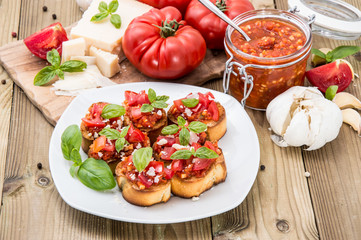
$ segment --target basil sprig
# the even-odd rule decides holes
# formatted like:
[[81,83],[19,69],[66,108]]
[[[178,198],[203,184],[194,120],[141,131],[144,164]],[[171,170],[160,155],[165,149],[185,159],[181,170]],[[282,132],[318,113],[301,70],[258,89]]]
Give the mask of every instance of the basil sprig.
[[148,91],[148,98],[151,104],[143,104],[141,107],[141,112],[150,112],[154,110],[154,108],[167,108],[168,106],[169,105],[165,102],[169,100],[169,96],[164,95],[160,96],[157,96],[154,90],[150,88]]
[[194,150],[192,151],[184,149],[179,150],[173,153],[170,157],[172,160],[177,159],[188,159],[192,156],[199,158],[210,159],[218,158],[219,156],[216,152],[206,147],[200,147],[194,153]]
[[327,52],[326,54],[319,50],[313,48],[311,51],[311,53],[316,55],[326,60],[326,63],[329,63],[334,61],[338,59],[341,59],[356,53],[361,50],[359,46],[340,46],[338,47],[337,47],[331,51]]
[[65,159],[74,162],[70,169],[70,173],[72,177],[77,176],[80,181],[86,186],[92,189],[100,191],[114,188],[116,185],[111,169],[105,161],[89,158],[82,162],[81,156],[79,152],[81,144],[82,139],[80,130],[77,125],[71,125],[66,128],[61,137],[61,147],[63,155]]
[[107,104],[103,109],[101,115],[104,119],[109,119],[119,117],[125,114],[125,108],[122,106],[115,104]]
[[186,128],[186,121],[183,117],[179,116],[177,120],[178,122],[178,126],[174,124],[164,127],[161,132],[164,135],[171,135],[175,134],[180,130],[179,136],[180,144],[186,147],[189,143],[190,137],[190,131],[194,132],[195,133],[199,133],[203,132],[207,130],[207,125],[201,122],[195,121],[191,122]]
[[328,87],[325,93],[325,98],[331,101],[332,101],[336,94],[338,89],[338,86],[336,85],[332,85]]
[[47,52],[47,60],[51,65],[52,66],[47,66],[40,70],[36,75],[34,79],[34,85],[37,86],[41,86],[48,83],[49,82],[56,76],[57,76],[62,79],[64,79],[64,72],[82,72],[87,66],[88,65],[84,62],[76,60],[71,60],[67,61],[60,65],[61,60],[58,52],[56,49],[52,49],[52,50]]
[[184,104],[183,105],[189,108],[192,108],[198,105],[199,101],[198,99],[194,98],[187,98],[180,101]]
[[138,171],[138,172],[142,172],[148,165],[152,158],[153,151],[151,147],[144,147],[146,148],[141,148],[135,151],[133,155],[133,161],[134,165]]
[[129,144],[125,139],[125,137],[127,134],[130,126],[126,126],[128,127],[124,127],[120,133],[118,130],[109,128],[110,127],[103,128],[99,133],[99,135],[104,135],[107,139],[112,140],[116,140],[115,145],[116,150],[118,153],[124,148],[125,144]]
[[114,26],[115,28],[119,29],[121,26],[121,18],[119,14],[115,14],[115,13],[118,8],[119,4],[117,0],[113,0],[108,5],[103,1],[100,2],[98,7],[99,13],[95,14],[91,19],[92,22],[99,22],[101,21],[110,15],[110,21]]

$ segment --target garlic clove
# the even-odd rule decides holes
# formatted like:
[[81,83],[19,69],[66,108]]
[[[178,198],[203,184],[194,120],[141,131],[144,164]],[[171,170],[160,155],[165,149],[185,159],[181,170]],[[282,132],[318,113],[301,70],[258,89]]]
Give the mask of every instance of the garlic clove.
[[360,135],[361,131],[361,117],[359,113],[356,110],[349,108],[342,110],[343,123],[344,122],[348,124]]
[[312,135],[314,134],[310,133],[309,122],[309,117],[305,110],[302,110],[295,113],[283,137],[284,139],[289,145],[294,146],[311,145],[314,140]]
[[351,94],[346,92],[340,92],[338,93],[337,93],[332,101],[337,104],[337,105],[340,109],[351,108],[361,109],[361,101]]
[[276,134],[272,134],[270,137],[271,139],[277,146],[282,147],[287,147],[289,146],[285,140],[284,140],[282,136]]

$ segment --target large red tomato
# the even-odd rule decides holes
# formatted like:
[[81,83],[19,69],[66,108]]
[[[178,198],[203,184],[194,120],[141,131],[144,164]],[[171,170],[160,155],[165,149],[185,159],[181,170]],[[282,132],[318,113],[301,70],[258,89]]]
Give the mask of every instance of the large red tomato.
[[134,19],[129,25],[124,35],[122,42],[123,51],[131,63],[140,71],[144,74],[150,77],[160,79],[174,79],[182,77],[197,67],[202,61],[206,53],[206,44],[202,36],[198,31],[181,20],[181,13],[175,7],[166,7],[162,9],[153,9],[146,13]]
[[[192,0],[188,6],[184,19],[192,26],[200,31],[202,35],[205,39],[207,44],[207,47],[211,49],[224,49],[224,40],[227,24],[213,13],[205,7],[197,0]],[[252,3],[248,0],[209,0],[213,3],[221,10],[231,19],[247,11],[254,10]]]
[[182,14],[184,14],[186,10],[188,5],[191,0],[138,0],[141,2],[145,3],[154,7],[159,8],[157,9],[163,8],[167,6],[171,6],[175,7],[179,10],[180,10]]

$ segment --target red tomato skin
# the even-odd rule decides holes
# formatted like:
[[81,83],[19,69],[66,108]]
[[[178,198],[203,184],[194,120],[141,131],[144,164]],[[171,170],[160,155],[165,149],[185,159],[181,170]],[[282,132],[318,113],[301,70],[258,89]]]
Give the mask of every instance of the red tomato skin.
[[[207,44],[207,48],[212,49],[224,49],[224,42],[225,32],[227,27],[227,23],[226,23],[205,7],[197,0],[192,0],[189,4],[186,11],[184,18],[187,22],[189,24],[195,28],[200,31],[205,40]],[[254,10],[254,8],[251,2],[247,0],[226,0],[227,10],[223,12],[231,19],[247,11]],[[209,0],[214,4],[215,4],[217,0]]]
[[[125,54],[131,63],[142,73],[150,77],[158,79],[177,79],[187,74],[196,68],[204,59],[206,52],[206,45],[204,40],[199,31],[188,25],[183,21],[181,21],[182,17],[181,13],[175,7],[166,7],[161,9],[153,9],[146,13],[134,19],[129,25],[124,35],[122,42],[122,47]],[[160,34],[160,29],[156,26],[161,26],[162,21],[169,21],[174,19],[183,24],[174,35],[163,39]]]
[[59,53],[60,57],[62,53],[62,42],[68,40],[66,32],[62,26],[59,22],[57,22],[46,27],[39,31],[24,39],[24,43],[30,51],[35,55],[43,59],[46,59],[47,52],[55,48]]
[[191,0],[139,0],[139,1],[147,4],[159,9],[162,8],[169,6],[172,6],[176,8],[183,14],[184,14],[190,1]]

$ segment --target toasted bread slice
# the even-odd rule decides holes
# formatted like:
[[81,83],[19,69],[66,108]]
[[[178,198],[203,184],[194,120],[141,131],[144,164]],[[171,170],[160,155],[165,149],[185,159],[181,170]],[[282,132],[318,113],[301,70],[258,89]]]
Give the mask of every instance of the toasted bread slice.
[[217,184],[225,181],[227,175],[227,171],[223,153],[222,153],[206,172],[205,176],[200,178],[194,177],[182,179],[175,174],[171,180],[171,190],[174,195],[185,198],[190,198],[199,196],[202,193],[209,189],[213,186]]
[[149,188],[144,189],[140,189],[137,184],[135,184],[127,179],[123,174],[118,174],[116,168],[116,179],[119,187],[125,200],[132,204],[140,206],[150,206],[159,203],[163,202],[167,202],[170,198],[171,194],[171,183],[169,180],[165,183],[160,183],[162,184],[152,186]]
[[[227,129],[226,124],[227,120],[226,119],[226,113],[224,107],[218,102],[216,102],[217,107],[219,112],[219,119],[218,121],[210,120],[197,120],[207,124],[207,132],[206,130],[207,135],[207,139],[211,141],[217,141],[223,137],[226,132]],[[171,123],[177,124],[177,119],[169,110],[168,112],[168,117]]]

